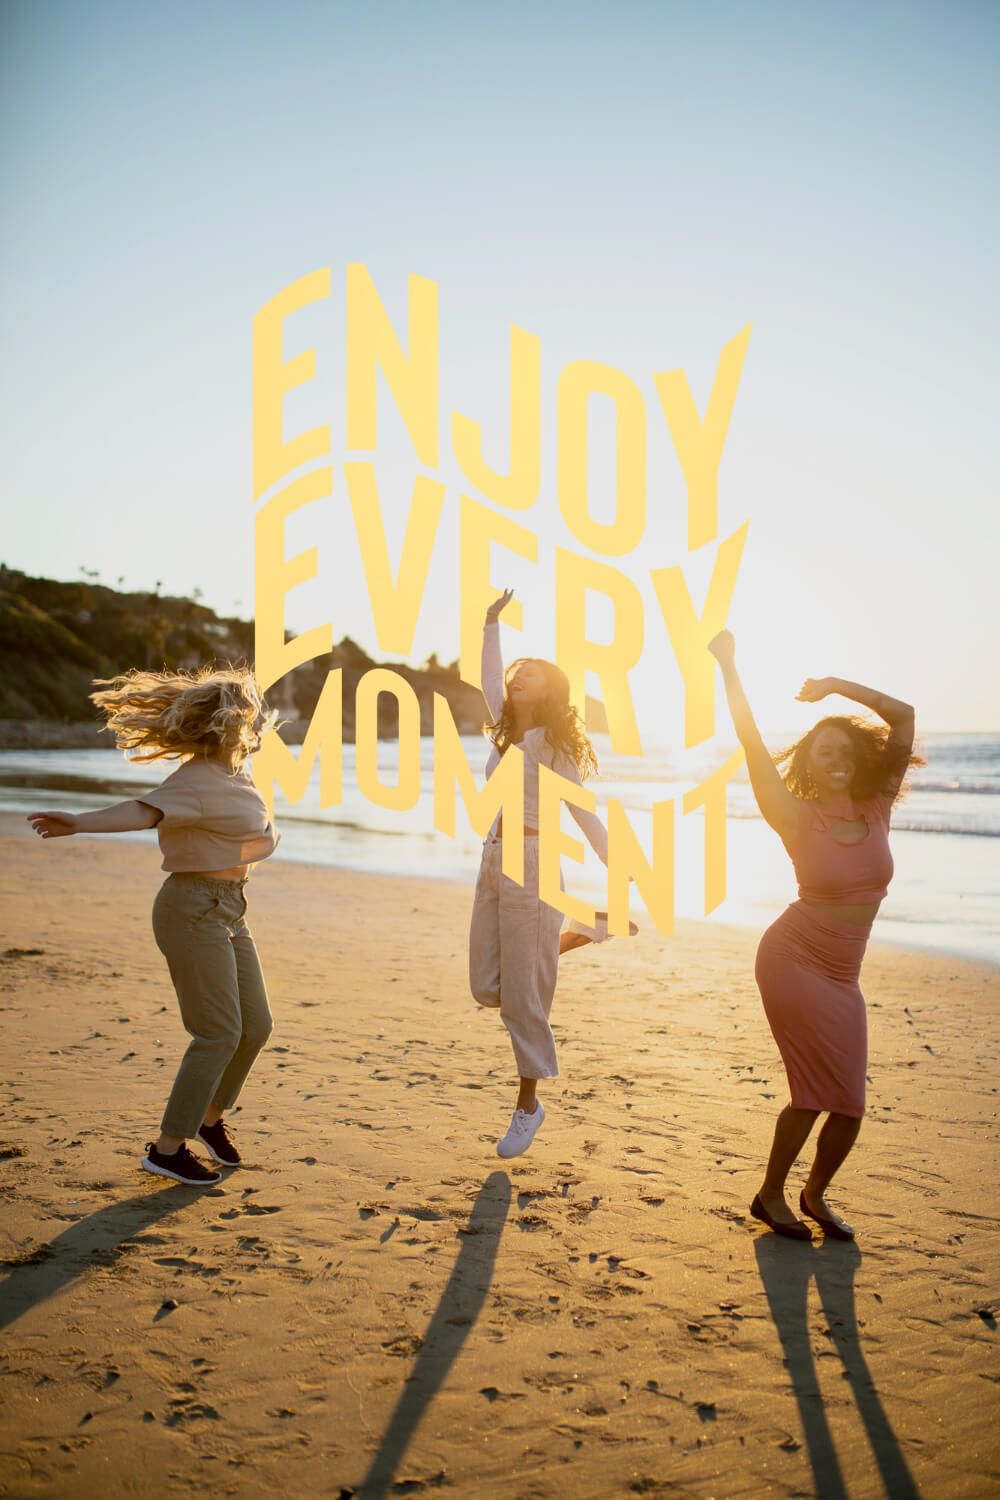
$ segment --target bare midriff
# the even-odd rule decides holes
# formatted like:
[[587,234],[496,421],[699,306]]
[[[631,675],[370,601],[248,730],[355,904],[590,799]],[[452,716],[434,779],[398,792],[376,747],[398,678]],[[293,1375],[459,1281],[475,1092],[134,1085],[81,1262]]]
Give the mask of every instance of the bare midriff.
[[855,925],[871,925],[877,915],[880,903],[857,905],[830,904],[810,901],[805,898],[799,898],[813,909],[829,915],[835,920]]
[[242,879],[248,875],[250,867],[246,865],[217,870],[191,872],[206,878],[235,880]]
[[[524,835],[538,835],[538,830],[534,828],[528,827],[523,829]],[[497,837],[502,837],[503,819],[502,821],[502,814],[497,825]]]

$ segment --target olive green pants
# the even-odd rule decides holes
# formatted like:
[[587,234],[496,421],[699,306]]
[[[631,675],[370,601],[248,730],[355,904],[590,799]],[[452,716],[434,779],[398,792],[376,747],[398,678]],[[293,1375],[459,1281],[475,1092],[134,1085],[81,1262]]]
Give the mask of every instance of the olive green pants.
[[165,956],[178,999],[183,1023],[192,1040],[183,1057],[162,1118],[162,1133],[183,1139],[195,1137],[210,1104],[225,1110],[233,1105],[254,1062],[270,1035],[272,1022],[263,974],[250,930],[244,920],[247,907],[244,880],[227,880],[193,874],[169,874],[154,902],[152,918],[156,943]]

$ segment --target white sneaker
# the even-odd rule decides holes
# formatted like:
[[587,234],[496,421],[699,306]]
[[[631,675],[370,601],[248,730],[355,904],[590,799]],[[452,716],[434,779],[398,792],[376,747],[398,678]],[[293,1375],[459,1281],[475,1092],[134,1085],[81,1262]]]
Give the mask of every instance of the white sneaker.
[[522,1109],[516,1108],[505,1136],[498,1142],[496,1149],[498,1156],[505,1158],[515,1157],[527,1150],[545,1117],[545,1111],[540,1101],[536,1101],[536,1108],[530,1115]]

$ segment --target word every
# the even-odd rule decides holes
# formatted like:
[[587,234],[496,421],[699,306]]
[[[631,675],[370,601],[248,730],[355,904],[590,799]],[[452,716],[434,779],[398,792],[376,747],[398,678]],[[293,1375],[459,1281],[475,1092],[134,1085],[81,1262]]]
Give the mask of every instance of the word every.
[[[295,281],[262,308],[254,322],[254,493],[258,500],[255,575],[256,672],[264,690],[288,672],[332,648],[333,624],[320,624],[286,641],[284,600],[289,590],[318,575],[316,547],[285,559],[285,525],[292,513],[333,495],[333,467],[319,466],[270,493],[297,469],[331,453],[331,428],[325,424],[284,440],[283,397],[315,375],[315,349],[283,360],[283,322],[290,314],[331,293],[327,268]],[[646,409],[641,390],[625,373],[593,361],[574,361],[559,376],[557,406],[557,488],[561,514],[572,537],[592,551],[618,558],[636,548],[646,528]],[[459,514],[459,657],[462,679],[480,687],[480,633],[484,610],[500,590],[490,572],[492,549],[501,548],[532,563],[537,560],[538,536],[503,510],[525,511],[538,500],[541,469],[541,343],[535,336],[513,326],[510,353],[510,468],[502,475],[484,463],[481,425],[457,411],[451,415],[452,444],[462,470],[486,501],[463,494]],[[409,277],[408,350],[404,349],[364,265],[347,267],[347,387],[345,428],[348,450],[371,451],[377,447],[377,392],[380,373],[391,391],[420,464],[433,467],[439,460],[438,287],[423,277]],[[555,657],[570,679],[572,701],[583,710],[588,670],[594,673],[606,711],[615,752],[639,756],[643,750],[629,680],[643,653],[645,628],[642,594],[627,572],[568,547],[557,547],[551,594],[555,602]],[[441,518],[446,484],[425,473],[416,473],[398,567],[394,577],[374,462],[346,461],[344,477],[381,650],[405,658],[410,654]],[[726,625],[748,526],[746,522],[719,544],[703,605],[697,610],[680,566],[651,569],[649,575],[684,685],[685,747],[698,746],[714,734],[715,664],[705,646]],[[723,349],[704,420],[698,415],[684,371],[658,373],[653,380],[687,484],[689,553],[716,539],[718,527],[718,470],[750,331],[748,327]],[[615,514],[609,523],[595,521],[588,508],[587,411],[592,396],[608,397],[615,409]],[[613,624],[610,641],[588,641],[585,616],[591,593],[609,600]],[[522,604],[515,599],[505,612],[504,627],[523,630]]]

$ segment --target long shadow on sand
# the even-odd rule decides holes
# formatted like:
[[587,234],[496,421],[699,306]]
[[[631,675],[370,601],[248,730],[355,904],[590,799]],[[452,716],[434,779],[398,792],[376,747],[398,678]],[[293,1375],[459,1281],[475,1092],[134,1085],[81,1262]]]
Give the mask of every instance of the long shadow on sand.
[[425,1333],[420,1352],[358,1493],[360,1500],[378,1500],[387,1493],[396,1470],[425,1411],[441,1387],[484,1306],[493,1275],[497,1253],[511,1203],[512,1184],[504,1171],[491,1172],[477,1195],[467,1227],[459,1231],[461,1243],[454,1267]]
[[88,1270],[113,1263],[125,1242],[203,1196],[204,1189],[179,1184],[162,1191],[142,1194],[126,1200],[114,1202],[69,1226],[53,1240],[35,1251],[30,1260],[13,1266],[0,1286],[0,1329],[6,1328],[33,1307]]
[[807,1303],[809,1283],[814,1278],[829,1328],[832,1346],[841,1359],[845,1381],[853,1394],[887,1496],[894,1500],[919,1500],[919,1494],[879,1396],[860,1344],[855,1305],[854,1279],[862,1257],[856,1243],[826,1240],[816,1247],[763,1234],[754,1241],[758,1267],[773,1318],[781,1340],[798,1405],[812,1469],[817,1500],[848,1500],[849,1494],[830,1431],[810,1339]]

